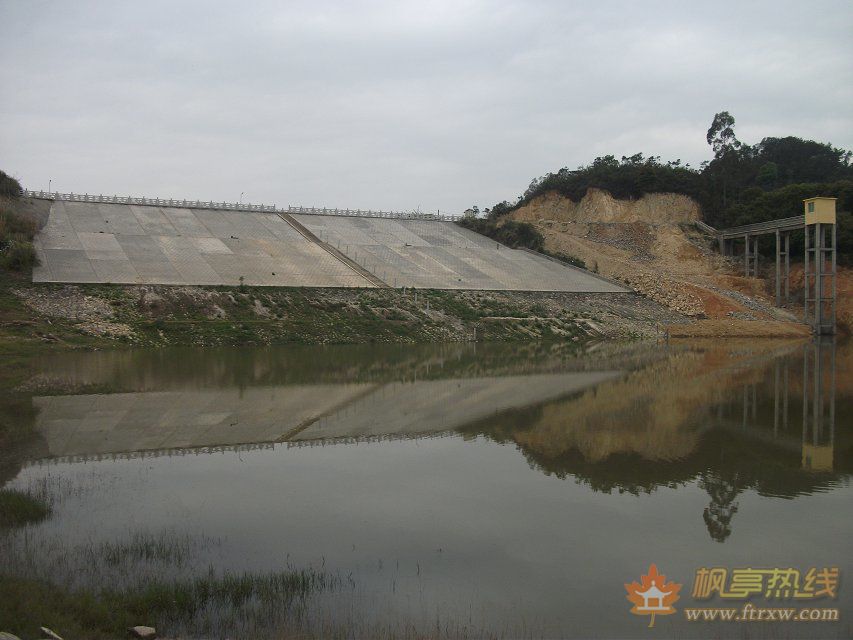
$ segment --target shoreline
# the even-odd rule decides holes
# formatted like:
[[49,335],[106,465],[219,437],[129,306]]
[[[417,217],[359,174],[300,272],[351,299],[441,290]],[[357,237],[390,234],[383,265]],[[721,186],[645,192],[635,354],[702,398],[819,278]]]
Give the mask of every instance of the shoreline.
[[46,349],[96,349],[129,347],[312,344],[409,344],[443,342],[626,341],[668,338],[731,337],[808,338],[810,329],[802,323],[732,318],[712,319],[687,317],[637,293],[586,293],[460,290],[290,288],[225,286],[58,284],[33,283],[25,274],[8,277],[0,286],[0,352],[9,353]]

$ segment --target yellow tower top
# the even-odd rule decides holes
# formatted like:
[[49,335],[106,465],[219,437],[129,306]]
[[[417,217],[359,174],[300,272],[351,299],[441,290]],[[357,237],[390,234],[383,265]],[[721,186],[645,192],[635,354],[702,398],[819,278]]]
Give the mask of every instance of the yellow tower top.
[[829,197],[812,197],[804,200],[805,225],[820,223],[836,224],[836,202],[837,198]]

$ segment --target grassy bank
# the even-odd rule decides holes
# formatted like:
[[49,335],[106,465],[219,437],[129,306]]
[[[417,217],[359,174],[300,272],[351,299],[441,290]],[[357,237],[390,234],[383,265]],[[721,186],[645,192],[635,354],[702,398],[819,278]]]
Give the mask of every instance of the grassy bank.
[[0,286],[0,353],[8,356],[54,348],[104,348],[117,346],[331,344],[557,340],[575,342],[593,338],[631,338],[655,334],[657,324],[680,320],[679,316],[632,294],[602,296],[593,294],[366,289],[319,289],[246,287],[147,286],[33,284],[24,276],[6,278]]

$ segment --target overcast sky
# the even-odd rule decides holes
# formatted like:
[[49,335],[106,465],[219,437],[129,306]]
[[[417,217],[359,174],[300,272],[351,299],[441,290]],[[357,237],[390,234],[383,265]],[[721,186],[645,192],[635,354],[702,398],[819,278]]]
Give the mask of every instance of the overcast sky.
[[0,166],[30,188],[82,192],[225,200],[284,204],[458,212],[476,203],[483,207],[518,196],[534,177],[609,153],[619,156],[641,152],[698,164],[711,156],[704,137],[715,112],[728,109],[736,118],[739,139],[753,144],[765,136],[797,135],[853,149],[853,2],[620,2],[294,2],[64,1],[0,0]]

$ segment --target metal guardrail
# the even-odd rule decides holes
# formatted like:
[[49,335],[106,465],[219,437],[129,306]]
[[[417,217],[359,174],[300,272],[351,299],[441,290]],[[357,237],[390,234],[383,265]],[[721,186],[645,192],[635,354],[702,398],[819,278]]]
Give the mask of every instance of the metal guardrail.
[[696,221],[695,225],[699,230],[726,240],[734,238],[739,238],[745,235],[757,235],[765,233],[773,233],[777,230],[782,231],[788,231],[800,229],[804,227],[805,223],[804,215],[800,215],[782,219],[778,219],[723,229],[717,229],[701,221]]
[[298,206],[276,207],[275,205],[170,199],[123,196],[114,195],[110,196],[38,191],[26,189],[23,192],[24,197],[75,202],[172,207],[196,209],[208,209],[230,211],[282,213],[382,218],[453,221],[460,220],[462,216],[448,215],[414,212],[400,212],[371,210],[307,207]]
[[699,230],[712,235],[718,235],[719,231],[715,228],[702,221],[696,220],[695,225]]
[[787,231],[801,229],[805,226],[805,215],[799,215],[787,218],[779,219],[724,229],[718,231],[721,238],[726,239],[737,238],[748,234],[753,235],[768,233],[773,233],[778,230],[781,231]]

